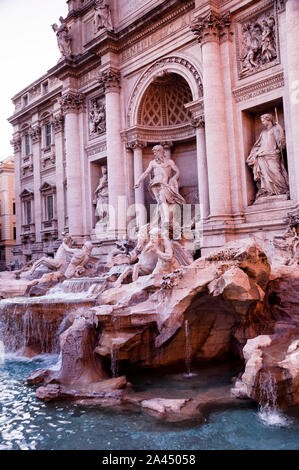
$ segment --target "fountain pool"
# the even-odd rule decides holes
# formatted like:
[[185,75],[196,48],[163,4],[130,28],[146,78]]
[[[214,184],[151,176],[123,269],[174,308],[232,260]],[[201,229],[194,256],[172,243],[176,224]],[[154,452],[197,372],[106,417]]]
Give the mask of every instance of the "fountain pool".
[[[57,355],[43,355],[30,360],[11,355],[7,355],[0,365],[0,449],[61,449],[148,450],[160,450],[251,449],[299,449],[299,407],[293,408],[284,421],[277,425],[272,425],[260,418],[258,408],[250,402],[241,402],[232,408],[211,411],[204,422],[178,423],[174,424],[161,422],[141,412],[100,409],[96,407],[88,407],[65,402],[59,402],[47,404],[36,399],[34,389],[25,385],[24,380],[32,371],[38,368],[53,366],[57,360]],[[164,380],[145,373],[135,385],[133,375],[131,379],[136,389],[153,388],[164,388],[168,382],[173,393],[185,387],[198,387],[202,379],[202,388],[207,389],[207,381],[203,381],[207,371],[197,371],[196,377],[184,381],[183,374],[168,375]],[[210,372],[213,387],[227,385],[231,378],[232,371],[221,368]]]

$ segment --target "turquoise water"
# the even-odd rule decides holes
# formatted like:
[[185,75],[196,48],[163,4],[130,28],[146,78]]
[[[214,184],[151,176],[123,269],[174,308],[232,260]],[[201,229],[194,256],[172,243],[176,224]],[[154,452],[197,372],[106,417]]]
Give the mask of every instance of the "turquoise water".
[[[34,389],[24,384],[24,380],[35,368],[46,367],[56,362],[57,357],[45,357],[33,360],[22,360],[9,356],[0,367],[0,449],[61,449],[148,450],[166,450],[243,449],[299,449],[299,406],[283,420],[279,420],[281,425],[271,426],[263,422],[256,408],[242,402],[238,408],[216,411],[210,414],[203,425],[195,422],[189,425],[162,423],[142,413],[108,411],[92,407],[86,407],[60,402],[53,404],[46,404],[35,399]],[[227,383],[224,372],[220,378],[221,382]],[[166,381],[173,389],[175,380]],[[182,387],[182,382],[178,381],[178,388]],[[147,386],[154,387],[154,381]],[[143,388],[140,382],[137,387]],[[192,386],[197,382],[195,378]],[[158,382],[162,385],[163,379]]]

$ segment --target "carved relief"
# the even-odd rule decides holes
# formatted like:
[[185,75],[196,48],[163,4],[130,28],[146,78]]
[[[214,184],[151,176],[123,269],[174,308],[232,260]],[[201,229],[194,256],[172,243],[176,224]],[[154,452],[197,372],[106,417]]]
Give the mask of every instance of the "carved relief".
[[30,133],[32,140],[33,143],[36,143],[41,141],[41,127],[39,126],[34,126],[36,127],[31,128]]
[[89,109],[89,133],[90,137],[95,137],[105,132],[106,130],[106,113],[104,99],[94,98],[90,100]]
[[243,21],[239,21],[237,25],[237,39],[238,59],[239,77],[242,78],[270,67],[279,63],[278,29],[277,26],[277,16],[275,8],[273,6],[254,15],[245,17]]
[[14,149],[15,154],[16,153],[21,151],[21,143],[22,145],[21,137],[17,136],[16,136],[10,141],[12,142],[10,142]]

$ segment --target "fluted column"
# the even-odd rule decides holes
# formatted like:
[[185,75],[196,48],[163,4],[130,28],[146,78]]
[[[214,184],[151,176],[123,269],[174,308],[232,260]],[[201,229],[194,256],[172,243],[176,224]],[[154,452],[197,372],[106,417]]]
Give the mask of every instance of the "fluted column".
[[80,154],[80,139],[78,114],[82,106],[84,106],[84,97],[82,94],[72,93],[67,93],[61,97],[61,106],[63,113],[65,116],[65,139],[66,161],[66,173],[68,190],[67,195],[69,230],[70,235],[76,238],[81,238],[83,234],[82,215],[82,193],[81,186],[82,184]]
[[56,194],[57,216],[57,224],[58,236],[61,237],[61,233],[64,231],[65,225],[65,212],[64,189],[64,182],[65,178],[64,171],[64,154],[63,131],[63,126],[64,118],[62,114],[58,112],[53,118],[51,123],[54,133],[55,148],[56,162]]
[[121,138],[121,116],[120,93],[120,73],[116,70],[110,68],[101,73],[100,80],[105,89],[106,107],[106,131],[107,153],[108,179],[109,209],[109,223],[111,232],[115,226],[115,230],[125,230],[123,223],[124,214],[118,208],[122,206],[123,202],[126,198],[123,148]]
[[15,196],[16,218],[16,244],[19,245],[21,244],[21,238],[22,214],[21,200],[20,196],[21,190],[20,168],[21,162],[21,150],[22,146],[21,138],[19,133],[15,133],[11,142],[14,149],[14,178]]
[[[299,49],[298,32],[299,10],[299,4],[298,0],[287,0],[286,5],[286,23],[287,27],[286,32],[287,54],[287,74],[290,93],[289,108],[290,121],[292,133],[290,144],[288,141],[288,147],[292,146],[293,159],[290,166],[294,171],[294,175],[290,174],[290,179],[294,184],[291,186],[291,197],[294,194],[298,204],[299,200],[299,161],[298,157],[299,153],[299,83]],[[295,186],[296,190],[292,190],[292,186]]]
[[208,170],[207,165],[206,146],[205,125],[205,121],[203,115],[192,120],[192,124],[196,130],[196,137],[197,159],[198,183],[199,196],[199,200],[201,205],[201,216],[205,219],[208,217],[210,212],[209,195]]
[[223,83],[221,58],[220,51],[220,38],[226,33],[230,23],[230,16],[221,17],[210,11],[208,15],[204,17],[197,18],[195,23],[191,26],[198,38],[202,48],[203,85],[206,137],[207,166],[208,170],[210,209],[210,216],[216,219],[224,220],[231,215],[231,194],[230,181],[229,154],[227,138],[227,128],[225,108],[225,95]]
[[32,151],[33,157],[33,167],[34,189],[34,212],[35,234],[35,242],[41,242],[42,218],[42,196],[40,192],[41,182],[40,162],[41,150],[41,128],[38,124],[33,126],[31,130]]

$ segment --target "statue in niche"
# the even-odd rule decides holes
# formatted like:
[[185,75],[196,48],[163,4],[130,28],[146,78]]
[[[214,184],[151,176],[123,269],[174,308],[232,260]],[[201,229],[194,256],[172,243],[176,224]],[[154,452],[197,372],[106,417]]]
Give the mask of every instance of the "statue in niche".
[[108,214],[108,185],[107,166],[102,164],[101,168],[102,176],[100,177],[98,185],[95,191],[96,201],[96,214],[99,218],[99,222],[103,221],[107,218]]
[[68,261],[67,258],[67,252],[70,248],[72,244],[72,238],[70,235],[63,233],[62,243],[59,247],[56,253],[54,258],[48,257],[43,257],[34,262],[29,272],[30,275],[33,275],[36,269],[43,266],[51,270],[58,270],[63,273],[67,266]]
[[176,204],[181,205],[185,204],[185,200],[179,193],[178,184],[180,173],[178,168],[172,159],[166,158],[164,149],[162,145],[157,145],[153,147],[154,159],[150,163],[148,167],[140,177],[134,187],[138,188],[145,179],[149,176],[151,177],[149,186],[148,187],[150,195],[157,201],[157,208],[155,220],[151,222],[158,226],[160,222],[162,228],[169,228],[170,216],[169,208]]
[[274,16],[268,16],[262,15],[253,21],[242,24],[241,28],[242,40],[240,59],[241,65],[241,73],[245,75],[260,68],[275,60],[277,57],[276,34],[275,29],[275,21]]
[[52,30],[56,33],[57,39],[58,47],[63,57],[68,58],[70,57],[72,53],[71,48],[71,37],[66,22],[62,17],[59,18],[61,24],[58,26],[56,23],[52,25]]
[[110,4],[109,0],[97,0],[95,4],[94,19],[94,34],[97,34],[99,30],[104,29],[108,30],[109,31],[113,31],[113,27],[111,15],[111,11]]
[[91,107],[89,113],[89,126],[90,134],[91,136],[99,134],[105,132],[106,128],[106,118],[105,105],[103,104],[98,104],[97,100],[96,99],[91,102]]
[[265,128],[261,133],[251,150],[250,154],[247,159],[247,163],[253,170],[254,181],[256,182],[258,189],[256,196],[256,200],[261,197],[280,195],[289,193],[288,176],[283,161],[282,150],[285,146],[284,132],[278,122],[274,123],[273,114],[263,114],[260,119]]
[[64,274],[67,279],[74,277],[78,277],[85,272],[85,266],[90,259],[91,254],[93,247],[91,241],[86,241],[81,249],[77,249],[71,248],[63,243],[65,251],[71,254],[72,256],[71,260]]

